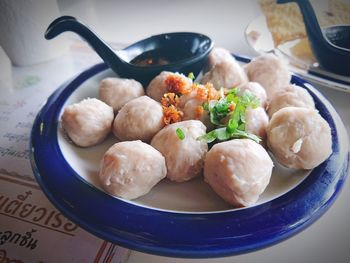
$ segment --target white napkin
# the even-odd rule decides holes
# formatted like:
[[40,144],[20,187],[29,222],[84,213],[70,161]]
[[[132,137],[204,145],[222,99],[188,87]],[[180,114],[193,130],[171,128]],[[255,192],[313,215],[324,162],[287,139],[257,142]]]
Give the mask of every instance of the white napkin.
[[7,82],[12,80],[12,67],[11,62],[1,46],[0,47],[0,82]]
[[62,55],[67,48],[68,43],[62,43],[63,37],[50,41],[45,40],[44,35],[46,29],[51,22],[56,18],[60,16],[56,0],[0,0],[0,7],[1,12],[0,19],[0,44],[3,48],[14,65],[21,66],[31,65],[52,59]]

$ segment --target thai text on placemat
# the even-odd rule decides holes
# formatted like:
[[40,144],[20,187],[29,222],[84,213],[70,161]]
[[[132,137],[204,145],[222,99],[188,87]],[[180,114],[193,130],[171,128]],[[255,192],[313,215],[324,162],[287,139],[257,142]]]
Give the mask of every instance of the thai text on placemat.
[[51,209],[30,203],[29,200],[32,194],[31,190],[24,193],[17,195],[16,199],[4,195],[0,195],[0,215],[2,215],[20,220],[25,222],[61,233],[67,235],[74,236],[74,231],[79,227],[67,219],[59,212],[57,210]]

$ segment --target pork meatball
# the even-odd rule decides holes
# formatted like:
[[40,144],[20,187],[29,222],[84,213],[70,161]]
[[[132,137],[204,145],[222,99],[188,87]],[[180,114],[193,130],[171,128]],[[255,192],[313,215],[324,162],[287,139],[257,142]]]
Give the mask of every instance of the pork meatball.
[[[206,143],[196,139],[200,136],[204,135],[206,131],[206,128],[203,123],[197,120],[189,120],[187,121],[178,122],[167,126],[155,135],[151,142],[151,145],[162,153],[166,160],[167,172],[167,177],[172,181],[181,182],[187,181],[201,174],[205,155],[207,153],[208,147]],[[182,140],[177,136],[177,128],[181,129],[185,136]]]
[[186,120],[200,120],[207,128],[209,130],[213,129],[214,127],[210,120],[209,112],[204,110],[202,105],[206,101],[197,98],[193,98],[193,99],[188,100],[183,108],[183,119]]
[[228,88],[228,89],[236,87],[239,85],[248,81],[246,74],[243,69],[232,56],[232,60],[224,60],[214,65],[213,68],[204,75],[201,81],[201,83],[205,84],[209,82],[212,83],[215,88],[219,90],[221,88]]
[[97,99],[96,98],[82,100],[81,102],[70,105],[65,108],[61,118],[62,127],[66,132],[71,140],[77,145],[83,147],[87,147],[95,145],[103,141],[107,136],[110,133],[114,116],[113,112],[113,108],[109,106],[105,103]]
[[269,121],[268,115],[267,115],[265,111],[262,107],[259,107],[254,109],[250,108],[247,109],[245,115],[246,125],[245,130],[249,133],[255,134],[255,135],[259,136],[262,140],[264,142],[266,138],[266,131]]
[[179,97],[178,103],[178,107],[180,108],[184,108],[184,107],[188,101],[195,99],[197,99],[197,94],[196,90],[192,90],[190,93],[186,94],[183,95]]
[[178,107],[183,108],[188,101],[195,99],[199,100],[197,101],[207,102],[211,100],[217,100],[221,98],[221,92],[220,90],[216,90],[212,84],[208,83],[204,85],[197,83],[195,83],[192,87],[191,91],[188,93],[179,96],[178,105]]
[[212,68],[217,64],[222,62],[223,61],[232,60],[233,58],[233,57],[229,51],[223,48],[217,47],[215,48],[213,48],[213,49],[208,56],[208,60],[207,62],[206,69],[209,70]]
[[258,200],[259,196],[263,193],[269,182],[271,177],[273,167],[273,163],[270,157],[264,148],[257,143],[249,139],[237,139],[215,144],[207,154],[205,159],[204,174],[205,181],[212,187],[215,192],[227,202],[237,207],[244,206],[248,206],[253,204]]
[[165,160],[161,153],[149,145],[138,140],[139,141],[129,141],[116,143],[105,153],[101,162],[101,167],[99,175],[99,178],[103,188],[112,195],[127,199],[134,199],[146,194],[162,179],[166,176],[166,169]]
[[142,85],[137,81],[132,79],[114,78],[106,78],[101,81],[99,88],[99,98],[107,104],[112,107],[115,113],[118,111],[130,100],[144,95],[144,90]]
[[145,142],[149,142],[156,133],[164,127],[163,116],[163,110],[160,104],[154,100],[146,96],[141,96],[130,101],[124,105],[117,115],[114,121],[113,126],[113,132],[117,138],[123,141],[126,140],[141,140]]
[[159,102],[160,102],[164,94],[170,92],[177,93],[182,90],[186,90],[191,88],[193,83],[192,80],[183,75],[178,73],[174,73],[166,71],[163,71],[150,82],[147,88],[146,92],[148,96]]
[[316,110],[307,108],[291,107],[286,107],[276,112],[272,117],[267,128],[267,142],[268,146],[278,161],[283,165],[290,168],[301,169],[311,169],[319,165],[329,157],[332,151],[332,146],[331,129],[327,122],[320,116]]
[[276,56],[272,54],[267,54],[255,58],[249,63],[246,65],[245,69],[248,77],[250,81],[260,83],[264,88],[267,94],[267,98],[271,99],[275,93],[286,87],[289,83],[291,79],[291,75],[290,74],[287,67],[283,61]]
[[275,94],[275,95],[269,103],[268,109],[268,113],[270,117],[271,118],[273,114],[282,108],[291,106],[292,107],[301,107],[313,109],[315,108],[315,105],[313,99],[306,89],[303,88],[296,85],[289,85],[284,89],[282,90]]
[[261,107],[265,108],[266,107],[267,99],[267,95],[265,90],[259,83],[255,82],[247,82],[249,83],[245,83],[238,86],[239,91],[239,95],[243,95],[245,92],[249,92],[259,99]]

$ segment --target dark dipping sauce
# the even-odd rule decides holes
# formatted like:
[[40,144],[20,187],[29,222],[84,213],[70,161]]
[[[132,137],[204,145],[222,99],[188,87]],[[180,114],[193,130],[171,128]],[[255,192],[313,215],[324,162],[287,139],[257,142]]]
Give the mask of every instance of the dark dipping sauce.
[[325,29],[325,32],[326,36],[331,43],[338,47],[340,47],[346,49],[350,49],[350,26],[344,26],[340,25],[342,26],[332,26]]
[[139,66],[146,66],[144,67],[150,66],[165,65],[174,63],[191,57],[195,54],[189,51],[179,50],[159,49],[155,49],[153,50],[147,51],[137,56],[130,61],[130,63]]

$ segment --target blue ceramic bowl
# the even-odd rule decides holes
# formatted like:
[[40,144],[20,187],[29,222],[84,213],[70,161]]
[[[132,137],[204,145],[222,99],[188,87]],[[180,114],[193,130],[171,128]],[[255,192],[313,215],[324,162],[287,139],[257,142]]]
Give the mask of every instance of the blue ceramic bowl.
[[[139,41],[121,50],[114,50],[102,39],[88,27],[74,17],[70,16],[61,16],[53,21],[49,26],[45,34],[45,39],[51,39],[66,31],[70,31],[76,33],[88,42],[88,43],[111,69],[121,77],[134,79],[140,82],[145,86],[157,75],[163,71],[181,72],[186,75],[191,72],[197,76],[205,64],[208,56],[214,45],[212,41],[209,37],[199,33],[191,32],[174,32],[155,35]],[[139,63],[142,61],[158,61],[159,57],[164,63]]]

